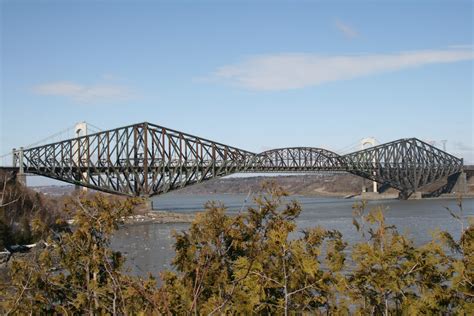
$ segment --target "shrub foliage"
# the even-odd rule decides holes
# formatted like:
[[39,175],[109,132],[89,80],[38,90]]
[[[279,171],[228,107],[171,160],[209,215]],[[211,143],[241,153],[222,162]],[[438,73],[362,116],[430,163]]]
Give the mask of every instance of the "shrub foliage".
[[61,211],[63,203],[60,199],[51,199],[46,197],[42,194],[31,190],[19,184],[12,175],[6,172],[0,171],[0,250],[11,245],[20,244],[29,244],[42,237],[41,232],[33,232],[31,229],[31,221],[36,218],[40,220],[50,227],[54,227],[57,231],[61,229],[61,225],[58,224],[61,217]]
[[[205,212],[198,214],[188,230],[176,233],[174,271],[163,271],[160,287],[152,277],[142,278],[131,276],[123,272],[123,257],[109,248],[111,236],[123,217],[131,212],[134,201],[111,201],[100,195],[88,200],[78,200],[66,209],[74,215],[74,227],[60,232],[51,232],[46,247],[32,260],[16,260],[11,266],[11,284],[1,290],[3,313],[36,314],[52,313],[67,314],[264,314],[401,315],[424,314],[472,314],[474,310],[474,228],[472,219],[466,227],[460,200],[458,212],[449,211],[460,224],[461,238],[456,240],[446,232],[437,232],[430,243],[419,246],[385,222],[382,210],[378,207],[367,212],[365,202],[354,206],[354,224],[362,238],[361,242],[348,246],[340,232],[319,227],[298,232],[295,221],[302,209],[296,200],[288,203],[283,200],[285,193],[275,185],[267,184],[265,193],[256,199],[256,205],[237,215],[227,215],[223,204],[207,203]],[[40,221],[36,221],[33,230],[44,229]]]

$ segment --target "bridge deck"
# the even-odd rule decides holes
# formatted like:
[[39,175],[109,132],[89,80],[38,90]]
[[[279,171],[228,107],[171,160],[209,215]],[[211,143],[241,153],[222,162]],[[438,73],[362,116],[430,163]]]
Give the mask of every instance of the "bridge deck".
[[[258,154],[160,126],[145,122],[14,152],[14,158],[18,165],[23,166],[25,173],[37,174],[106,192],[138,196],[150,196],[163,193],[196,183],[238,172],[301,172],[324,171],[347,171],[359,176],[387,185],[409,194],[424,186],[461,171],[463,167],[462,160],[416,138],[402,139],[369,148],[342,156],[324,149],[308,147],[294,147],[274,149]],[[1,169],[18,172],[16,167],[4,167]]]

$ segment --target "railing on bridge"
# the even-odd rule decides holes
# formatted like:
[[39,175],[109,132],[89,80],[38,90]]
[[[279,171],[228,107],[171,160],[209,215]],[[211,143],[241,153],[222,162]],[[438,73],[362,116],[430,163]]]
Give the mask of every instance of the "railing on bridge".
[[422,187],[459,172],[463,164],[462,160],[415,138],[402,139],[341,156],[333,152],[320,148],[298,147],[275,149],[258,154],[145,122],[17,151],[14,154],[16,163],[23,172],[36,174],[105,192],[139,196],[153,196],[200,182],[238,172],[302,172],[325,171],[346,171],[397,189],[408,195]]

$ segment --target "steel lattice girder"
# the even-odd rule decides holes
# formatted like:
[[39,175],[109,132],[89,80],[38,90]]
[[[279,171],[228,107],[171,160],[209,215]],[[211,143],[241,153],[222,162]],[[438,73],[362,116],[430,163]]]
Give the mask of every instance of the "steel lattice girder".
[[22,151],[24,172],[37,174],[101,191],[112,193],[140,196],[153,196],[210,179],[238,172],[300,172],[323,171],[346,171],[393,187],[404,192],[413,192],[423,186],[460,171],[463,161],[415,138],[403,139],[342,156],[324,149],[305,147],[297,147],[276,149],[257,154],[149,123],[141,123],[28,149]]
[[106,192],[133,195],[152,196],[209,179],[241,171],[254,154],[246,151],[148,123],[142,123],[51,144],[24,150],[24,172],[37,174]]
[[390,186],[406,193],[411,193],[428,184],[433,183],[450,175],[460,172],[462,168],[463,164],[462,160],[416,138],[411,138],[407,139],[402,139],[388,143],[383,144],[346,155],[342,157],[345,162],[348,171],[352,173]]
[[254,158],[254,163],[247,169],[248,171],[269,172],[273,171],[278,172],[282,171],[287,172],[320,171],[345,171],[345,166],[343,160],[340,155],[324,149],[308,147],[294,147],[290,148],[283,148],[266,151],[259,154]]

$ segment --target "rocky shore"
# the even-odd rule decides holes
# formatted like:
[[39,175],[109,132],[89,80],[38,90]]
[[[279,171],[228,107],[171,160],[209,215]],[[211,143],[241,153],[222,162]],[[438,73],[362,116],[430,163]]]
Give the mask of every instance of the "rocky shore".
[[165,211],[149,211],[138,214],[135,214],[124,218],[124,223],[127,225],[143,224],[154,223],[160,224],[161,223],[191,223],[195,217],[195,213],[180,213]]

